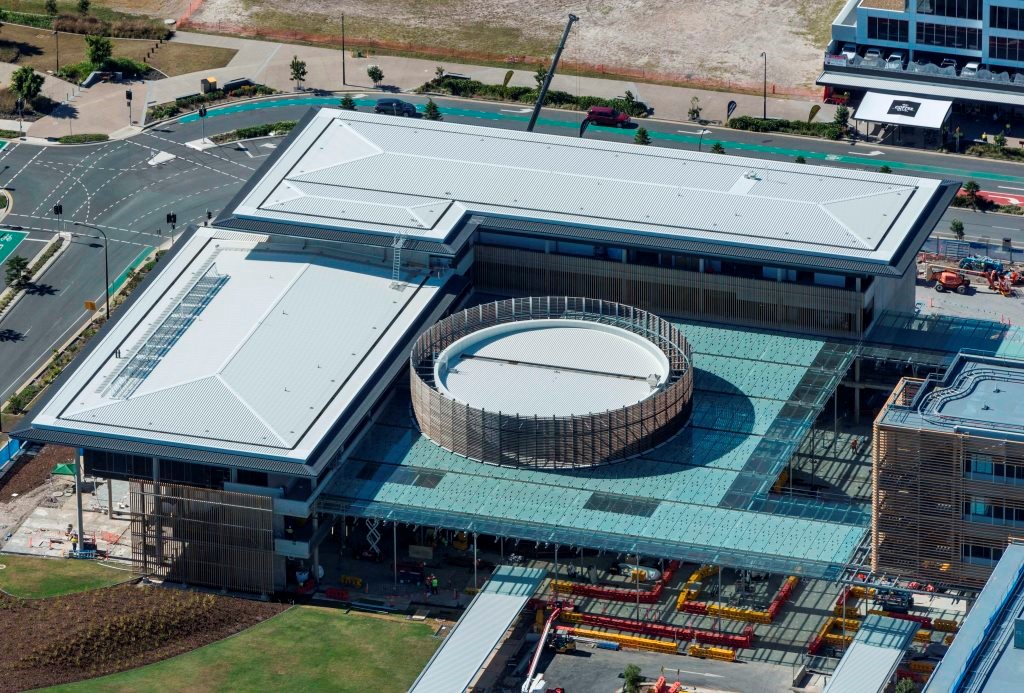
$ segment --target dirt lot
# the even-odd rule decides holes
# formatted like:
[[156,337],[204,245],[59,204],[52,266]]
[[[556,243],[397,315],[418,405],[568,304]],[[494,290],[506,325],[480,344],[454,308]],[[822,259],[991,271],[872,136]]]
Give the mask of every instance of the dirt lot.
[[843,0],[632,0],[362,0],[206,0],[192,19],[208,26],[218,24],[225,33],[238,26],[270,32],[289,31],[338,36],[340,32],[339,14],[345,13],[347,37],[387,41],[487,55],[498,60],[517,55],[545,57],[552,53],[569,11],[581,17],[564,54],[563,60],[636,72],[636,76],[760,87],[763,68],[760,51],[769,52],[768,81],[782,90],[809,91],[819,70],[830,24]]
[[100,676],[168,658],[227,637],[284,610],[286,605],[130,584],[42,600],[21,600],[0,594],[0,631],[12,646],[0,648],[0,692],[24,690]]

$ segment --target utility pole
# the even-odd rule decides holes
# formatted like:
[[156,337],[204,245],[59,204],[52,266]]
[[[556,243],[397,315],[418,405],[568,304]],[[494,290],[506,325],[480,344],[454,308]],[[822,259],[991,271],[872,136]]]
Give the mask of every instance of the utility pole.
[[59,61],[59,31],[54,30],[53,35],[54,33],[56,47],[55,48],[55,54],[56,62],[55,75],[59,70],[60,66]]
[[535,126],[552,80],[558,65],[558,63],[573,24],[580,19],[574,14],[569,14],[568,21],[556,51],[553,57],[551,66],[546,75],[538,94],[538,98],[527,127],[527,132],[532,132]]
[[763,119],[767,119],[766,103],[767,93],[767,53],[762,51],[761,56],[764,60],[764,67],[763,90]]
[[345,28],[345,15],[341,14],[341,36],[342,70],[342,84],[343,86],[347,85],[346,74],[346,51]]

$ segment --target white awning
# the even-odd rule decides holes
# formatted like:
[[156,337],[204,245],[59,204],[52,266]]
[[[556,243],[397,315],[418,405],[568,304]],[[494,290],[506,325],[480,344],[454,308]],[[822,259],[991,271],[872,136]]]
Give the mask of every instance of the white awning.
[[864,121],[938,129],[944,124],[950,113],[952,101],[925,98],[896,94],[888,94],[868,91],[851,118]]

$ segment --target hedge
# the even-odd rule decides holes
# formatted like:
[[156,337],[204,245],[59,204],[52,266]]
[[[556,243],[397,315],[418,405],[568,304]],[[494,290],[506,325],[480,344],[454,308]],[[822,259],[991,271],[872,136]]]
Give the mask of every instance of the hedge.
[[215,135],[211,138],[214,142],[220,144],[234,141],[267,136],[274,134],[280,135],[290,132],[296,125],[298,121],[291,120],[245,127],[229,132]]
[[1005,160],[1020,161],[1024,160],[1024,149],[1017,147],[1000,147],[995,144],[973,144],[966,149],[966,154],[983,158],[1001,159]]
[[109,136],[105,134],[95,133],[88,133],[84,134],[70,135],[60,137],[56,140],[61,144],[79,144],[86,143],[101,142],[109,140]]
[[143,77],[153,69],[148,64],[124,57],[110,57],[99,67],[89,61],[85,61],[62,66],[57,72],[57,76],[75,83],[80,83],[91,73],[95,71],[120,72],[131,78]]
[[254,85],[245,85],[226,92],[219,90],[205,94],[197,94],[185,97],[180,97],[174,102],[165,103],[150,107],[147,111],[147,119],[152,120],[161,120],[173,117],[184,111],[194,110],[201,104],[219,101],[229,97],[240,98],[261,95],[271,95],[277,93],[276,89],[260,84]]
[[17,131],[9,130],[0,130],[0,138],[11,139],[23,137],[23,133]]
[[843,128],[838,124],[831,122],[808,122],[801,120],[771,119],[764,119],[747,116],[739,116],[728,121],[727,126],[734,129],[758,132],[776,132],[814,136],[837,140],[843,136]]
[[[428,92],[449,94],[455,96],[532,104],[536,102],[538,95],[538,89],[529,87],[517,86],[504,87],[498,84],[488,84],[473,80],[445,76],[428,82],[415,90],[420,93]],[[634,117],[646,117],[652,112],[645,102],[637,100],[629,91],[622,97],[611,99],[593,96],[576,96],[567,92],[555,90],[549,90],[545,98],[544,106],[584,111],[595,105],[613,107]]]
[[141,18],[125,17],[108,21],[91,15],[85,16],[68,13],[62,13],[54,17],[47,15],[8,11],[6,21],[15,24],[44,29],[56,29],[65,33],[106,36],[116,38],[126,38],[159,40],[168,38],[174,33],[160,21]]

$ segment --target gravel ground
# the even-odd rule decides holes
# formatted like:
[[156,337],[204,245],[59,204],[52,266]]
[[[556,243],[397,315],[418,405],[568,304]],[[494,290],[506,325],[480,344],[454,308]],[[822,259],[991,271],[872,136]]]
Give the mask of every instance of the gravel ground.
[[507,43],[522,45],[526,54],[544,56],[554,48],[569,11],[581,17],[563,56],[565,60],[659,73],[678,79],[760,87],[763,67],[760,51],[768,51],[768,82],[784,90],[810,90],[820,69],[827,29],[843,0],[813,3],[808,0],[601,0],[376,0],[207,0],[192,19],[205,23],[305,29],[311,33],[334,33],[340,12],[346,15],[349,36],[373,39],[399,40],[472,51],[505,50]]
[[55,446],[46,446],[34,457],[22,456],[0,481],[0,549],[6,543],[5,538],[9,532],[13,534],[25,519],[30,515],[50,489],[51,485],[48,481],[51,471],[57,463],[74,460],[74,449]]

